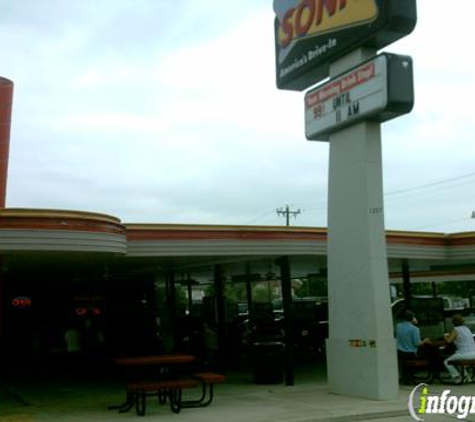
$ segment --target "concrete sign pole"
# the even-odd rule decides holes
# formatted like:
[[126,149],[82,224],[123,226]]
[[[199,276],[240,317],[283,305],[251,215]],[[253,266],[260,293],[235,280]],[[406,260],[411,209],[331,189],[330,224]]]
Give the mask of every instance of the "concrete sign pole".
[[[330,135],[329,191],[328,196],[328,252],[329,338],[327,342],[327,360],[329,385],[332,392],[374,399],[387,400],[397,398],[398,386],[397,357],[390,306],[390,298],[384,220],[382,176],[381,137],[380,123],[364,121]],[[330,77],[334,76],[375,56],[376,51],[360,48],[330,65]]]
[[[330,140],[330,153],[328,219],[329,326],[330,330],[327,345],[328,375],[332,392],[384,400],[395,398],[398,390],[396,349],[393,337],[386,250],[382,186],[381,141],[380,123],[410,112],[413,102],[412,58],[386,53],[376,57],[376,52],[412,32],[417,22],[416,0],[274,0],[273,5],[276,17],[274,23],[277,88],[300,91],[320,84],[306,93],[305,103],[306,137],[310,140]],[[330,72],[330,81],[323,82]]]

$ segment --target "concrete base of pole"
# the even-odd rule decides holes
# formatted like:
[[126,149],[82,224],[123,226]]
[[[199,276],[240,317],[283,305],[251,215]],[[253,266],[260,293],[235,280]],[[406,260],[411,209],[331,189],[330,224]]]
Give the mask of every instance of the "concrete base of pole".
[[327,354],[336,358],[328,360],[328,372],[329,388],[332,393],[379,400],[391,400],[397,398],[398,392],[397,376],[397,365],[390,362],[396,362],[396,346],[394,338],[379,339],[375,341],[375,347],[366,346],[362,347],[351,346],[349,340],[332,338],[327,340]]

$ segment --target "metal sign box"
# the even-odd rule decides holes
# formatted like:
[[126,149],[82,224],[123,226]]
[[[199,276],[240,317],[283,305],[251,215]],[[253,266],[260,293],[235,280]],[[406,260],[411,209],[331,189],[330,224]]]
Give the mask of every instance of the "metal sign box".
[[413,72],[412,58],[408,56],[384,53],[330,80],[307,92],[305,96],[305,129],[307,140],[328,140],[331,133],[349,126],[363,120],[386,121],[411,111],[414,103]]

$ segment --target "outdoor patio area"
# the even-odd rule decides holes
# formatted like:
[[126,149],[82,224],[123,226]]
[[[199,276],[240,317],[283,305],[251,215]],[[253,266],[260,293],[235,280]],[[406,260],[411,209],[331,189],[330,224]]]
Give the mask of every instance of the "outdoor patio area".
[[[377,401],[331,394],[327,384],[325,366],[322,362],[305,364],[296,368],[295,386],[286,386],[282,384],[258,385],[253,383],[252,373],[248,371],[228,373],[226,382],[216,386],[214,402],[209,406],[204,408],[183,409],[179,414],[173,414],[168,406],[162,406],[150,397],[145,417],[137,416],[134,410],[121,414],[114,410],[108,410],[107,406],[121,401],[124,395],[123,384],[120,380],[75,380],[59,379],[46,382],[13,383],[0,390],[0,421],[18,422],[23,421],[107,421],[152,420],[192,422],[198,421],[217,422],[240,422],[244,421],[263,422],[349,421],[388,420],[395,422],[413,420],[409,413],[407,403],[412,387],[401,387],[398,399],[388,401]],[[455,394],[471,395],[475,392],[474,384],[459,386],[435,385],[430,387],[432,393],[441,392],[448,387]],[[446,415],[430,415],[429,421],[446,421],[454,419]],[[190,398],[197,391],[184,391],[184,398]],[[465,420],[475,421],[472,415]]]

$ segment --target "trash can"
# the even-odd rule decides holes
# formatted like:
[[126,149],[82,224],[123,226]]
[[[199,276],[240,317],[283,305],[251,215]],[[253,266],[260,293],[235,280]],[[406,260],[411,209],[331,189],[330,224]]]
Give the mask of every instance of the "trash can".
[[252,344],[253,371],[254,383],[259,384],[277,384],[283,382],[284,364],[284,343],[279,341],[257,341]]

